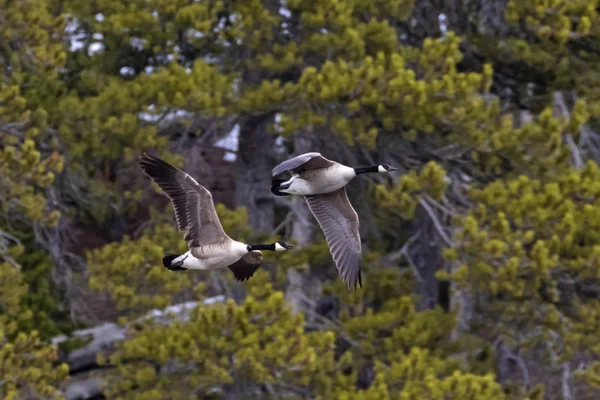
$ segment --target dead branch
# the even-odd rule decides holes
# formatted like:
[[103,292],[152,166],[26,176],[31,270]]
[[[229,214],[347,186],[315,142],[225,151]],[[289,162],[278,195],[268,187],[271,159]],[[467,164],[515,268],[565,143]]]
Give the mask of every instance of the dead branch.
[[428,195],[424,195],[423,197],[431,204],[443,212],[449,215],[454,216],[457,214],[446,207],[436,201]]
[[278,204],[288,208],[294,215],[299,222],[304,225],[308,227],[312,225],[308,219],[304,217],[298,208],[298,204],[288,199],[284,198],[280,196],[275,196],[274,201]]
[[422,283],[426,282],[425,281],[422,276],[419,272],[417,267],[409,254],[408,250],[404,249],[402,253],[408,264],[410,268],[418,282]]
[[445,232],[443,227],[438,217],[437,217],[432,209],[423,197],[419,197],[419,202],[428,214],[432,221],[437,231],[440,236],[449,247],[454,247],[454,243],[452,241]]
[[286,228],[288,224],[290,224],[292,222],[292,218],[293,212],[290,211],[286,216],[286,218],[272,231],[271,236],[274,236],[278,234],[281,230]]
[[585,164],[584,164],[580,149],[574,141],[571,134],[569,133],[565,136],[565,140],[571,151],[574,163],[576,168],[580,169],[584,167]]
[[572,396],[570,387],[569,382],[571,378],[570,366],[568,362],[564,362],[566,363],[563,363],[562,386],[562,396],[563,400],[572,400],[573,398]]
[[518,364],[523,376],[524,382],[526,389],[529,385],[530,380],[529,376],[529,372],[527,367],[522,357],[521,357],[517,355],[512,352],[507,352],[506,357],[510,360],[514,361]]
[[381,258],[381,262],[392,262],[404,254],[405,251],[408,250],[409,246],[421,235],[421,231],[419,230],[409,238],[403,245],[399,250],[396,250],[385,255]]

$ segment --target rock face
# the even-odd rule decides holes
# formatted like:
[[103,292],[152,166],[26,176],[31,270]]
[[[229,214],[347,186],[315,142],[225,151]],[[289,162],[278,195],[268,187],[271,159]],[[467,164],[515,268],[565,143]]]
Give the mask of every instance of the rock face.
[[58,344],[79,339],[89,341],[84,347],[78,348],[69,352],[63,357],[61,357],[61,361],[66,362],[69,366],[71,375],[81,371],[86,371],[97,366],[96,357],[97,354],[110,349],[115,342],[125,339],[126,328],[120,327],[113,323],[106,323],[96,327],[76,331],[69,337],[63,335],[53,338],[53,344]]
[[[70,370],[70,379],[63,385],[62,390],[67,400],[86,400],[103,399],[101,384],[102,380],[97,359],[98,354],[109,355],[114,347],[115,343],[126,338],[127,328],[113,323],[105,323],[95,327],[74,331],[70,336],[62,335],[53,338],[52,343],[64,348],[77,347],[71,350],[59,350],[59,361],[68,363]],[[173,318],[179,321],[186,321],[192,309],[202,304],[206,305],[224,301],[226,296],[216,296],[207,299],[202,302],[188,302],[170,306],[162,310],[154,310],[136,321],[153,318],[155,323],[160,324],[169,323]]]
[[79,373],[77,376],[72,378],[64,385],[63,392],[67,400],[88,400],[103,399],[105,398],[102,393],[102,378],[99,376],[93,376],[90,374],[84,374],[81,377]]

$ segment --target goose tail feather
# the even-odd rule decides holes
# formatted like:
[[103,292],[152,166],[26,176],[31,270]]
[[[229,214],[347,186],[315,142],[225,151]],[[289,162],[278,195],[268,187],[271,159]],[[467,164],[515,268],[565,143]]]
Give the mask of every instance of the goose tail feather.
[[162,260],[163,266],[168,269],[174,271],[181,271],[187,269],[182,267],[182,263],[181,262],[175,265],[173,263],[174,260],[179,257],[179,255],[171,253],[167,253],[163,256]]

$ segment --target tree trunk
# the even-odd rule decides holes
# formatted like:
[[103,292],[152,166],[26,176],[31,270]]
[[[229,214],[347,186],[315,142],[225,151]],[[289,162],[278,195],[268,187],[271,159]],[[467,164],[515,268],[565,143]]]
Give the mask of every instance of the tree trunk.
[[[292,238],[297,242],[299,246],[303,246],[309,244],[313,235],[316,222],[306,203],[306,202],[302,196],[294,196],[293,200],[295,217],[292,227]],[[307,135],[297,134],[294,138],[294,145],[295,155],[304,153],[314,151],[314,142],[311,137]]]
[[240,124],[240,133],[238,150],[235,169],[236,181],[236,205],[247,207],[248,215],[248,222],[255,234],[270,234],[274,228],[275,217],[273,196],[270,190],[270,172],[276,163],[272,155],[274,144],[274,135],[268,132],[267,126],[272,114],[263,114],[263,115],[246,117]]
[[439,282],[435,275],[438,270],[444,268],[444,261],[441,254],[443,243],[437,231],[431,218],[421,207],[415,219],[415,225],[420,233],[411,252],[413,261],[419,275],[417,289],[421,299],[418,309],[422,310],[432,308],[439,304]]
[[470,325],[473,315],[473,297],[466,288],[459,288],[457,283],[452,283],[451,288],[452,292],[450,296],[451,311],[457,312],[457,317],[456,326],[451,335],[452,340],[457,340],[462,334],[470,329]]
[[300,196],[296,196],[292,201],[294,209],[295,217],[294,221],[292,223],[292,228],[291,237],[298,245],[300,247],[310,244],[314,230],[314,218],[308,207],[304,198]]

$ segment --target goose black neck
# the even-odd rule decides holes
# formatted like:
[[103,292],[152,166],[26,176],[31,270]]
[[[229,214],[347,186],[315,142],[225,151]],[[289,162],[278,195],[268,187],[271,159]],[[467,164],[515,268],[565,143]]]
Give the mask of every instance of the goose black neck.
[[275,244],[252,244],[247,246],[248,247],[248,251],[259,250],[266,250],[275,251]]
[[358,175],[368,173],[377,173],[378,171],[378,166],[376,165],[374,166],[364,167],[358,168],[354,168],[356,175]]

